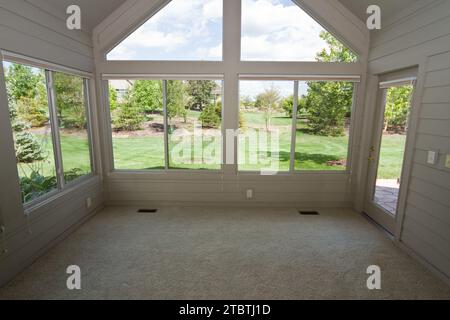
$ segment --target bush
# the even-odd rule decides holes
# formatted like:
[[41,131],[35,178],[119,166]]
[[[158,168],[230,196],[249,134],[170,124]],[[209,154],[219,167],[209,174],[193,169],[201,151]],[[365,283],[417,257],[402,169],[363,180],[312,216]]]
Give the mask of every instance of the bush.
[[118,104],[113,116],[113,126],[116,131],[132,131],[141,130],[142,126],[145,121],[145,117],[143,116],[139,107],[132,103],[128,102]]
[[343,136],[345,127],[345,117],[351,109],[353,93],[353,84],[346,82],[308,82],[309,89],[306,98],[305,106],[307,111],[308,127],[311,132],[318,135],[329,136]]
[[[282,105],[282,107],[288,117],[292,117],[293,106],[294,102],[293,96],[291,95],[283,100]],[[297,113],[300,117],[300,115],[305,115],[306,113],[306,101],[304,96],[298,99]]]
[[56,72],[54,75],[54,82],[57,110],[61,127],[63,128],[86,129],[86,114],[84,98],[83,79],[79,77]]
[[[216,105],[215,107],[211,106],[208,107],[203,110],[199,118],[200,121],[202,121],[202,127],[211,128],[219,128],[221,124],[222,114],[222,103],[220,100]],[[244,129],[246,128],[245,119],[243,115],[243,112],[239,111],[239,128]],[[211,108],[211,109],[215,110],[215,114],[214,116],[212,110],[207,110]],[[205,125],[203,122],[203,117],[205,120]],[[211,124],[212,122],[213,126],[209,126],[208,124]]]
[[25,203],[34,200],[47,193],[51,190],[57,188],[57,180],[55,176],[46,177],[42,175],[37,171],[33,171],[29,177],[22,177],[20,180],[20,185],[22,193],[22,199],[23,203]]
[[221,114],[220,108],[218,113],[218,108],[211,105],[205,108],[204,108],[200,115],[199,119],[202,123],[202,127],[207,128],[219,128],[221,124],[221,118],[220,114]]
[[406,128],[408,115],[413,87],[411,86],[405,86],[401,87],[396,87],[390,88],[387,92],[386,102],[385,117],[385,131],[403,132]]
[[86,172],[79,168],[74,168],[72,169],[64,172],[64,179],[65,183],[67,183],[85,175],[86,173]]
[[15,134],[15,140],[16,158],[18,162],[23,163],[32,163],[32,162],[44,160],[46,157],[45,153],[36,137],[31,133],[25,131],[19,132]]
[[[163,105],[162,96],[162,85],[161,81],[155,80],[137,80],[134,81],[131,89],[125,100],[129,100],[139,107],[142,112],[149,113],[162,112]],[[117,98],[116,94],[116,103],[115,107],[117,107],[117,102],[121,102]],[[113,110],[114,107],[110,108]]]
[[41,127],[45,125],[48,121],[48,107],[46,103],[42,103],[36,98],[21,97],[16,103],[16,107],[18,117],[23,120],[29,123],[33,127]]
[[65,116],[60,119],[60,127],[68,129],[85,129],[86,127],[86,118],[84,114],[77,114],[73,113]]
[[[22,199],[23,203],[31,201],[38,198],[52,190],[57,188],[57,180],[56,176],[45,176],[37,170],[33,170],[29,176],[23,177],[19,181],[22,193]],[[64,173],[64,181],[67,183],[76,179],[86,174],[80,168],[76,168],[71,170]]]
[[109,103],[110,111],[112,111],[116,110],[118,102],[118,96],[116,91],[110,84],[109,89]]
[[11,123],[13,131],[14,132],[21,132],[30,129],[30,125],[26,122],[22,120],[18,119],[12,119]]

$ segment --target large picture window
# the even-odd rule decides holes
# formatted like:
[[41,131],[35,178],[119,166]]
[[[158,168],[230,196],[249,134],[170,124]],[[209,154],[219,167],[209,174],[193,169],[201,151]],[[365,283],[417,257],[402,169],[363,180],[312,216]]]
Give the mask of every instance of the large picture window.
[[163,107],[163,82],[160,80],[109,80],[109,87],[110,111],[111,118],[113,151],[115,169],[124,170],[165,169],[165,141],[164,137],[165,127]]
[[199,60],[216,61],[222,60],[222,34],[223,0],[172,0],[164,7],[107,54],[107,60],[170,60],[195,61]]
[[307,81],[305,82],[299,82],[299,88],[296,123],[295,138],[296,142],[295,149],[295,170],[302,171],[342,171],[347,169],[349,146],[351,117],[353,110],[354,83],[350,82],[336,81]]
[[[241,47],[241,60],[247,61],[322,61],[318,55],[327,55],[331,52],[330,47],[340,48],[345,46],[328,32],[296,4],[290,0],[242,0],[242,24]],[[357,60],[357,56],[347,49],[346,55],[334,55],[328,62],[352,62]]]
[[258,171],[265,170],[274,172],[299,171],[345,171],[347,167],[352,109],[353,105],[354,83],[343,81],[293,81],[247,80],[240,80],[239,149],[238,147],[239,171]]
[[79,77],[22,64],[11,62],[4,62],[4,66],[10,116],[13,132],[17,164],[23,203],[30,204],[45,196],[63,189],[65,185],[92,172],[88,115],[87,117],[88,101],[86,94],[88,80]]
[[284,105],[292,95],[294,88],[294,81],[240,81],[240,119],[239,123],[240,127],[239,142],[239,169],[246,171],[270,170],[271,168],[276,171],[289,171],[291,146],[292,116],[283,110]]
[[[223,170],[223,175],[241,172],[248,174],[304,173],[308,172],[349,173],[351,125],[355,89],[362,70],[357,54],[351,49],[363,48],[362,41],[337,33],[342,28],[320,18],[320,5],[312,4],[303,10],[301,0],[245,0],[239,1],[205,0],[182,1],[172,0],[165,4],[131,34],[118,39],[119,44],[108,52],[100,51],[107,56],[99,68],[104,80],[108,80],[110,106],[113,160],[108,164],[110,170],[160,170],[176,172],[183,170]],[[330,33],[323,26],[331,26]],[[130,60],[119,63],[112,60]]]
[[62,159],[62,165],[64,172],[65,184],[82,176],[91,173],[91,166],[90,147],[87,116],[86,95],[87,90],[85,79],[75,76],[54,71],[53,76],[59,131]]
[[[109,80],[109,98],[114,159],[114,168],[118,170],[199,169],[220,170],[222,161],[221,139],[222,107],[222,80],[190,79],[179,79],[146,80],[140,79],[119,79]],[[119,92],[125,93],[119,96]]]

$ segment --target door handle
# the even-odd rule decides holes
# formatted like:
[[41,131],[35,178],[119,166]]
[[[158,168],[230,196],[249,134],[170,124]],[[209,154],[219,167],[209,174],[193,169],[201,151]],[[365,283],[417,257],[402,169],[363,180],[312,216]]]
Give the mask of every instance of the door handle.
[[368,159],[369,161],[373,161],[374,159],[372,155],[373,152],[375,152],[375,147],[373,146],[371,147],[370,147],[369,151],[369,155]]

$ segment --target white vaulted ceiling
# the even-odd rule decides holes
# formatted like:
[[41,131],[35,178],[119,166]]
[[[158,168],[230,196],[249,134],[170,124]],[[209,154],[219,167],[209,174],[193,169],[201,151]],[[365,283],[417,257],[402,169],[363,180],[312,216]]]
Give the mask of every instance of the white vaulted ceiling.
[[367,19],[367,15],[366,11],[369,5],[376,5],[380,6],[382,15],[382,19],[385,21],[390,19],[393,15],[399,12],[411,5],[424,0],[339,0],[342,4],[361,20],[364,21]]
[[[63,19],[66,15],[66,9],[69,5],[74,4],[79,5],[82,11],[82,25],[85,32],[91,33],[95,26],[96,26],[127,0],[24,0],[39,8]],[[388,20],[394,15],[411,5],[421,1],[422,0],[331,0],[334,1],[339,1],[362,21],[366,21],[367,15],[366,10],[369,5],[374,4],[379,5],[382,10],[382,16],[384,20]]]
[[63,18],[66,17],[66,11],[67,7],[74,4],[80,6],[82,14],[82,27],[83,31],[91,33],[94,27],[98,25],[102,21],[121,5],[127,1],[125,0],[24,0],[43,10],[55,16]]

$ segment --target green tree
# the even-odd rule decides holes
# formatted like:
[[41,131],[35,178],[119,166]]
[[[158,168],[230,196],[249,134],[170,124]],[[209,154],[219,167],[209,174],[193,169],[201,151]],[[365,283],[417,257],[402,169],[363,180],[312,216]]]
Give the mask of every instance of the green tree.
[[19,64],[10,64],[7,69],[5,78],[9,102],[10,115],[12,122],[17,121],[24,121],[28,122],[34,127],[42,126],[48,120],[48,105],[45,81],[43,71]]
[[130,93],[130,98],[132,103],[136,105],[136,107],[146,113],[161,113],[163,110],[162,92],[162,88],[161,81],[155,80],[136,80],[133,84]]
[[118,103],[118,96],[116,91],[110,84],[109,89],[109,102],[110,110],[113,111],[117,109]]
[[55,72],[53,77],[55,89],[57,109],[60,125],[65,128],[71,128],[82,129],[86,127],[86,113],[84,99],[83,78],[58,72]]
[[[282,107],[288,117],[292,117],[292,113],[293,109],[294,99],[293,95],[290,96],[282,100]],[[297,116],[304,115],[306,114],[306,101],[305,96],[303,96],[298,99],[297,114]]]
[[[312,82],[307,83],[309,87],[305,101],[305,106],[307,113],[308,123],[308,127],[314,134],[337,136],[344,134],[345,122],[345,117],[350,113],[351,109],[353,94],[353,84],[348,82],[336,82],[326,81]],[[318,53],[316,59],[321,62],[353,62],[358,59],[352,52],[330,34],[324,31],[319,36],[326,41],[328,48]]]
[[188,99],[187,97],[185,85],[183,81],[175,80],[167,80],[167,115],[169,123],[173,118],[178,117],[182,117],[186,123],[187,112],[186,107],[188,103]]
[[35,98],[38,94],[37,89],[38,82],[42,82],[43,78],[43,72],[33,72],[33,68],[20,64],[11,64],[8,68],[6,75],[6,80],[8,95],[10,99],[14,102],[16,102],[23,97],[31,98]]
[[258,95],[255,103],[255,107],[264,112],[264,117],[266,129],[269,132],[271,124],[271,120],[273,113],[279,110],[281,97],[280,92],[275,88],[265,89],[264,93]]
[[22,97],[14,104],[18,115],[20,119],[14,121],[19,121],[21,120],[29,123],[31,127],[41,127],[48,122],[48,108],[47,103],[42,103],[41,99],[36,98]]
[[19,64],[10,64],[6,71],[6,85],[8,94],[11,122],[14,133],[14,141],[16,153],[16,158],[18,163],[31,163],[44,160],[46,156],[45,152],[35,135],[27,131],[31,126],[40,127],[48,121],[48,105],[43,71],[32,70],[34,68]]
[[410,108],[410,102],[412,94],[413,88],[412,86],[403,86],[399,87],[392,87],[387,90],[385,113],[385,131],[392,130],[398,132],[404,131],[407,125],[407,121],[408,115]]
[[247,109],[252,108],[255,106],[255,101],[253,101],[251,97],[247,95],[242,97],[240,103],[241,107],[243,107]]
[[201,121],[203,129],[204,128],[219,128],[221,123],[220,109],[211,105],[207,106],[209,107],[204,108],[199,117],[200,122]]
[[197,110],[202,111],[203,109],[211,104],[215,97],[215,90],[217,89],[217,85],[215,81],[209,80],[188,80],[187,83],[187,92],[191,98],[189,104],[189,108],[192,110]]
[[320,38],[324,40],[329,47],[324,49],[316,55],[316,60],[320,62],[356,62],[358,57],[338,40],[332,35],[326,31],[322,31],[320,34]]
[[34,134],[26,131],[22,131],[15,134],[15,140],[16,156],[17,162],[22,163],[32,163],[36,161],[41,161],[46,159],[46,155],[41,145]]
[[[215,118],[211,121],[216,124],[214,127],[215,128],[219,128],[221,124],[222,116],[222,101],[218,101],[216,104],[215,109],[215,116],[211,116]],[[246,129],[246,124],[244,114],[240,109],[239,114],[239,128],[244,129]],[[202,117],[203,111],[201,115],[200,117]]]
[[351,108],[353,93],[353,84],[344,82],[311,82],[307,84],[309,87],[306,99],[306,108],[308,112],[307,116],[308,120],[308,128],[314,133],[318,135],[333,136],[340,136],[344,134],[345,122],[345,118]]
[[142,126],[145,121],[145,117],[142,112],[138,105],[135,104],[128,101],[118,104],[116,109],[113,113],[113,118],[112,120],[115,131],[134,131],[142,129]]

